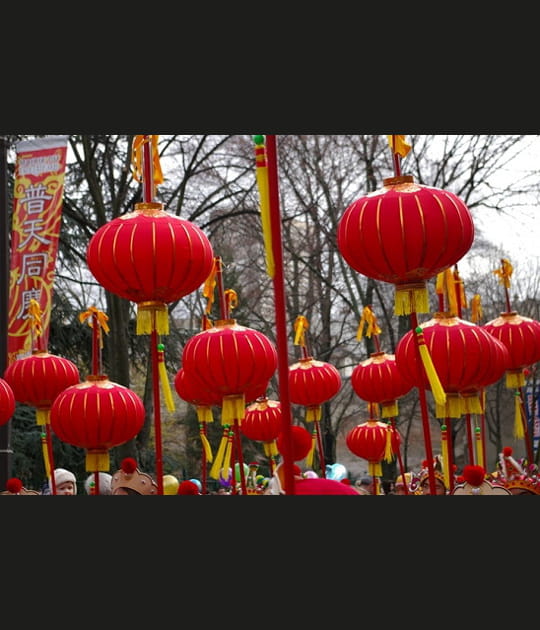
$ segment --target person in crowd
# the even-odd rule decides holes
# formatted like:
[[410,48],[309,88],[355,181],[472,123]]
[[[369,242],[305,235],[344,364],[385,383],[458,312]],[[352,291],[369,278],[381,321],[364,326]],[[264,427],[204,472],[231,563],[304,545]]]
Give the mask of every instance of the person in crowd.
[[[445,480],[442,465],[442,458],[439,456],[434,456],[433,465],[435,481],[435,495],[448,495],[448,489]],[[422,464],[422,468],[419,474],[419,489],[418,494],[425,495],[432,495],[429,475],[428,460],[424,460]]]
[[[56,489],[56,495],[61,496],[72,496],[77,495],[77,480],[74,473],[64,468],[56,468],[54,471],[54,477]],[[49,478],[48,487],[48,494],[53,495],[53,487],[52,480]]]
[[96,473],[91,473],[85,481],[84,486],[87,495],[93,495],[97,494],[102,495],[112,495],[111,486],[112,477],[109,473],[103,472],[98,472],[99,478],[96,485]]
[[157,495],[158,491],[158,486],[154,479],[148,474],[141,471],[138,467],[136,460],[130,457],[122,459],[121,468],[113,474],[111,482],[111,495]]

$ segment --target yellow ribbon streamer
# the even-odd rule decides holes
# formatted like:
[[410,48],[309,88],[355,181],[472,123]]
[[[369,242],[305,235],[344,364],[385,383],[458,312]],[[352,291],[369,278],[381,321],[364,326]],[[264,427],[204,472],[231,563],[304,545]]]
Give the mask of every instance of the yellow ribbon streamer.
[[294,345],[306,346],[305,335],[306,330],[309,328],[309,322],[305,316],[299,315],[296,319],[294,325],[295,338],[294,339]]
[[502,263],[501,268],[493,271],[493,272],[498,278],[499,283],[506,288],[510,288],[510,278],[513,272],[513,268],[510,262],[506,259],[502,259],[501,262]]
[[387,135],[388,143],[393,153],[398,154],[402,157],[406,157],[412,147],[405,140],[405,135]]
[[476,323],[480,321],[483,316],[483,311],[481,301],[481,297],[479,294],[475,294],[471,299],[471,304],[470,302],[471,310],[471,322]]
[[39,303],[34,299],[29,300],[28,312],[29,314],[31,327],[35,335],[39,337],[42,333],[42,321],[41,323],[42,312]]
[[380,328],[377,323],[377,320],[370,306],[366,306],[363,310],[362,316],[358,328],[356,338],[360,342],[364,335],[364,327],[366,328],[365,335],[366,337],[370,338],[373,334],[378,335],[382,332]]
[[100,348],[103,348],[103,338],[101,334],[101,329],[107,334],[109,333],[110,329],[107,323],[109,319],[107,315],[103,312],[94,307],[90,307],[90,308],[83,312],[79,314],[79,319],[80,323],[84,323],[86,321],[90,328],[93,328],[94,316],[96,317],[98,325],[98,329],[97,333],[99,338]]
[[136,135],[133,142],[132,149],[132,173],[135,180],[140,183],[143,181],[143,147],[147,142],[151,142],[152,146],[153,182],[156,185],[162,184],[164,180],[160,162],[158,147],[158,135]]
[[203,286],[202,292],[203,296],[207,299],[207,303],[205,311],[206,314],[210,314],[215,297],[215,289],[217,282],[216,278],[217,270],[216,260],[214,257],[213,261],[212,268]]

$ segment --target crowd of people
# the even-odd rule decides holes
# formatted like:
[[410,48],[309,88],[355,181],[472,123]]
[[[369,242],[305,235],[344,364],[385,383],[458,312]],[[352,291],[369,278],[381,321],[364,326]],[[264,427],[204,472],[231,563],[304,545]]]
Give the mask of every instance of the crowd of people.
[[[392,483],[383,484],[378,477],[364,475],[353,482],[344,466],[340,464],[326,465],[325,475],[321,476],[312,470],[302,470],[297,464],[293,464],[294,494],[303,495],[434,495],[490,495],[540,494],[540,477],[537,465],[514,458],[512,447],[505,447],[499,455],[496,470],[490,473],[480,466],[467,464],[459,474],[454,469],[451,479],[440,455],[435,456],[430,467],[426,460],[419,471],[403,471]],[[209,491],[195,478],[180,481],[174,475],[168,474],[163,476],[162,495],[230,495],[241,494],[264,495],[283,495],[287,486],[284,463],[280,462],[269,478],[259,474],[257,464],[253,463],[245,467],[245,477],[242,484],[236,470],[226,480],[222,479],[217,490]],[[123,460],[120,469],[111,474],[101,471],[89,474],[83,484],[85,495],[160,495],[158,483],[151,475],[141,470],[135,459],[128,457]],[[55,468],[53,478],[49,478],[40,491],[25,488],[20,478],[10,478],[2,495],[50,495],[73,496],[78,494],[78,484],[75,474],[64,468]]]

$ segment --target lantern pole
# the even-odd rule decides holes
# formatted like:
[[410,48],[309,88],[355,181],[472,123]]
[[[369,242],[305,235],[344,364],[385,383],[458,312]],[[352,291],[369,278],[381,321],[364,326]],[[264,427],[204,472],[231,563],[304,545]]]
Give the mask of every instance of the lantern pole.
[[[0,376],[2,376],[7,366],[7,343],[8,327],[9,263],[8,212],[7,205],[8,201],[7,184],[7,138],[0,135],[0,169],[2,173],[2,183],[0,187],[0,211],[2,227],[2,235],[0,241],[0,269],[5,270],[1,273],[0,306]],[[12,420],[0,426],[0,487],[5,488],[6,482],[11,476],[13,452],[11,448]]]
[[278,369],[279,395],[282,408],[282,428],[283,440],[282,444],[283,454],[284,486],[285,494],[295,494],[292,431],[291,432],[292,420],[289,387],[289,370],[284,279],[283,266],[283,251],[281,227],[281,218],[277,164],[277,144],[275,135],[266,135],[270,222],[272,238],[272,248],[275,265],[273,279],[275,303],[276,340],[278,355]]
[[[163,496],[163,469],[162,446],[160,394],[159,387],[159,356],[158,347],[159,341],[156,324],[156,314],[152,311],[151,350],[154,417],[155,447],[156,461],[155,465],[156,471],[158,494]],[[146,203],[152,203],[154,190],[153,173],[152,146],[152,137],[145,134],[143,146],[143,201]]]

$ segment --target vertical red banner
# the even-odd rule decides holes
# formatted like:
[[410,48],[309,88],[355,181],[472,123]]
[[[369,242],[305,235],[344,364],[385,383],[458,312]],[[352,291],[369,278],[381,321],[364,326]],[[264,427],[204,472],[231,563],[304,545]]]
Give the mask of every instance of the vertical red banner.
[[[68,136],[50,136],[21,142],[16,145],[16,164],[13,196],[14,202],[11,238],[11,258],[9,282],[8,344],[8,365],[17,359],[31,354],[34,349],[47,350],[55,269],[62,214],[64,179]],[[33,340],[28,308],[31,299],[39,304],[42,315],[40,340]]]

